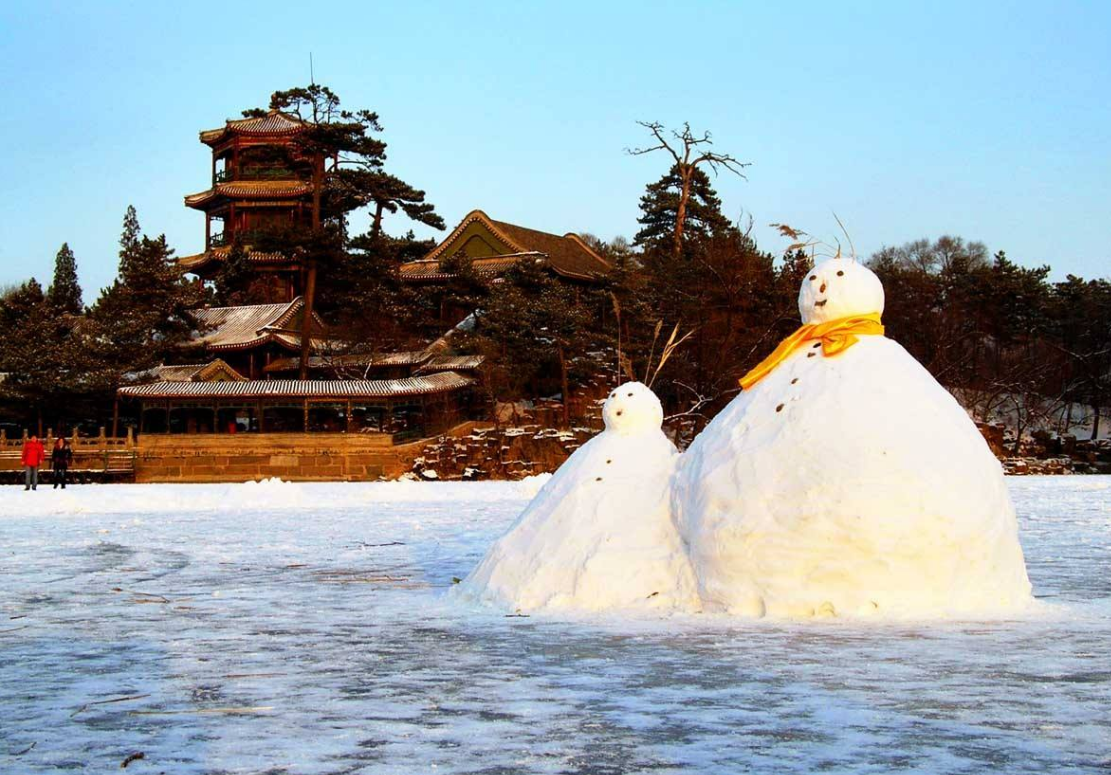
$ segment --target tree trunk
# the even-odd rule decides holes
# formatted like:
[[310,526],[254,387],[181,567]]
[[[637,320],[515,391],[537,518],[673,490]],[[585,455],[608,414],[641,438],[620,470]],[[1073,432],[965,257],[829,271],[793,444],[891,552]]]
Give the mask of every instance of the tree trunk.
[[564,349],[561,344],[558,348],[558,354],[560,363],[561,377],[561,383],[563,410],[563,424],[565,428],[570,428],[570,408],[569,404],[570,400],[568,372]]
[[308,379],[308,367],[311,348],[313,313],[316,278],[316,260],[309,260],[307,273],[301,331],[301,345],[299,375],[299,379],[303,381]]
[[1098,405],[1093,406],[1093,426],[1091,440],[1094,441],[1098,439],[1101,414],[1101,406],[1097,404]]
[[[317,269],[316,256],[309,256],[304,293],[304,303],[302,320],[299,380],[307,380],[312,334],[312,320],[315,298],[316,273]],[[313,250],[319,249],[321,229],[321,209],[324,163],[323,155],[318,152],[313,159],[313,186],[312,217]]]
[[682,177],[682,187],[679,202],[677,208],[673,251],[677,259],[681,254],[683,237],[687,205],[690,195],[691,175],[691,170],[685,169],[681,171]]
[[376,241],[379,237],[381,233],[381,228],[383,213],[383,202],[377,202],[371,228],[371,234],[372,240]]

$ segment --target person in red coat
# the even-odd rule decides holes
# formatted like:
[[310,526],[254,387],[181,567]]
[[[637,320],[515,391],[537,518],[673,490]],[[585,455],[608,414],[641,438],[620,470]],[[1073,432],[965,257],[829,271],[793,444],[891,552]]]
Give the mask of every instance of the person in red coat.
[[32,435],[23,445],[21,458],[25,471],[25,490],[37,489],[39,467],[45,459],[45,450],[43,445],[36,435]]

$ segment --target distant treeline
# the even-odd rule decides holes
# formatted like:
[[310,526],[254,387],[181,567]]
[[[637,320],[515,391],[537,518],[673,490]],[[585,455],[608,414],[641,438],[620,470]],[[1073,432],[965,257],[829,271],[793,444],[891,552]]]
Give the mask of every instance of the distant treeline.
[[[632,241],[585,239],[615,267],[596,284],[568,284],[534,262],[521,262],[498,280],[477,274],[463,255],[447,259],[452,282],[417,287],[400,281],[398,265],[428,252],[432,243],[385,234],[377,217],[366,234],[348,235],[345,209],[337,208],[326,249],[319,248],[318,312],[357,350],[387,352],[420,347],[445,332],[445,310],[478,312],[452,342],[458,350],[486,354],[482,388],[492,417],[497,403],[560,394],[571,396],[602,373],[651,382],[683,437],[697,431],[739,391],[737,380],[800,324],[796,303],[799,285],[814,261],[813,247],[799,243],[780,259],[756,244],[749,225],[727,220],[703,165],[740,173],[746,164],[704,150],[710,135],[697,136],[687,127],[668,136],[658,124],[644,124],[658,143],[635,154],[671,151],[675,162],[640,198],[641,228]],[[886,285],[886,329],[982,420],[1004,414],[1019,433],[1038,425],[1068,432],[1075,416],[1094,437],[1111,391],[1111,284],[1105,279],[1049,282],[1049,267],[1024,268],[979,243],[946,236],[885,249],[866,259]],[[251,304],[240,275],[251,271],[236,246],[221,275],[208,285],[181,276],[165,238],[143,236],[134,209],[128,210],[121,239],[118,278],[85,308],[72,253],[66,245],[59,251],[53,283],[45,290],[33,279],[0,295],[0,410],[12,427],[53,427],[58,431],[109,423],[116,387],[149,377],[152,367],[184,358],[182,347],[197,331],[186,310],[205,304]],[[434,217],[418,191],[422,218]],[[313,252],[315,242],[303,240],[298,249]]]

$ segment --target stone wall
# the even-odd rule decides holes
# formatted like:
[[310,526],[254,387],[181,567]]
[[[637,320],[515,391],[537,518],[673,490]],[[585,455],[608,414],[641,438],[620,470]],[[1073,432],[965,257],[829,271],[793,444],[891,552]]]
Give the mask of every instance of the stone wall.
[[411,473],[419,478],[437,480],[519,479],[531,475],[554,472],[570,455],[598,431],[585,427],[578,427],[565,431],[533,425],[495,429],[476,425],[469,433],[439,437],[425,444],[411,462]]
[[295,481],[361,481],[396,478],[411,468],[413,457],[420,451],[421,443],[395,446],[388,434],[319,434],[265,434],[166,436],[148,435],[141,437],[136,445],[135,478],[137,482],[239,482],[275,477]]

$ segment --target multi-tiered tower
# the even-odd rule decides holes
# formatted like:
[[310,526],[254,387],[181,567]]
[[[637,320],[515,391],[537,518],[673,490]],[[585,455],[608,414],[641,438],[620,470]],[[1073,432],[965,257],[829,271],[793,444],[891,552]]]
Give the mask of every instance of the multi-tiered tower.
[[233,244],[237,242],[246,250],[251,272],[247,284],[253,301],[269,303],[289,302],[301,293],[303,268],[296,256],[256,248],[257,243],[265,244],[264,233],[307,227],[311,219],[312,193],[312,171],[310,161],[298,152],[297,139],[307,126],[297,117],[273,109],[264,115],[226,122],[224,127],[200,132],[200,141],[212,148],[211,188],[185,197],[185,205],[205,213],[205,249],[202,253],[181,258],[179,264],[183,271],[195,274],[204,279],[213,279],[227,258]]

